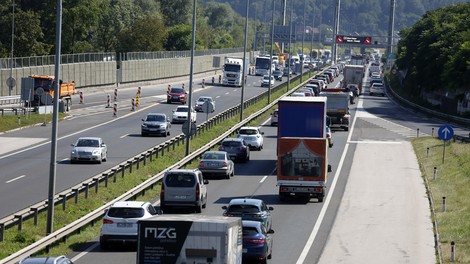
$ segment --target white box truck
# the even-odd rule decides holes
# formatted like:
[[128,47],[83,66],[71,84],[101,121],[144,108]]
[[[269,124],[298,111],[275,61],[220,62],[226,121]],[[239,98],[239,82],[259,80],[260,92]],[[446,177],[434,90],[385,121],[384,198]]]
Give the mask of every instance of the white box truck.
[[[226,57],[223,71],[223,85],[228,86],[233,86],[240,87],[242,86],[243,78],[243,59],[239,58],[234,58]],[[245,77],[247,74],[249,65],[249,61],[250,60],[246,59],[245,64]]]
[[160,263],[167,264],[204,264],[208,263],[215,264],[242,264],[242,254],[243,238],[241,218],[232,217],[197,215],[176,215],[161,215],[143,220],[139,221],[138,228],[137,264]]

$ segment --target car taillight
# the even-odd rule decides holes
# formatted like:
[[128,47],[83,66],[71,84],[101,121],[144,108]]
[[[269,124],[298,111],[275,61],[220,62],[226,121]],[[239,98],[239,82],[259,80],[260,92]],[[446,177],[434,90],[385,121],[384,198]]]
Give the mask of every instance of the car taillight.
[[256,218],[261,218],[264,216],[261,214],[254,214],[253,217]]
[[323,188],[314,188],[314,192],[318,193],[322,193],[323,192]]
[[220,145],[219,150],[223,151],[221,150],[224,150],[224,148],[225,147],[221,146]]
[[224,213],[223,216],[229,217],[233,217],[234,215],[228,213]]
[[266,242],[266,240],[264,239],[245,239],[245,241],[250,243],[257,244],[262,244]]
[[198,183],[196,186],[196,201],[199,201],[200,197],[199,198],[200,194],[200,186]]
[[225,162],[223,162],[223,167],[227,167],[227,163]]
[[200,167],[204,167],[204,162],[201,161],[199,164]]
[[109,219],[103,219],[103,224],[113,224],[113,221]]

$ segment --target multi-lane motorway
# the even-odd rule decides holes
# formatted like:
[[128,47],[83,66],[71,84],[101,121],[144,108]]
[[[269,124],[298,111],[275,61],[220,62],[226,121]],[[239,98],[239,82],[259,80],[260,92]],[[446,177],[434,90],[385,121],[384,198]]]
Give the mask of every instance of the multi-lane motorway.
[[[408,188],[394,192],[381,185],[384,181],[367,181],[367,177],[358,177],[362,172],[355,168],[358,162],[367,168],[377,168],[368,172],[368,177],[394,177],[393,170],[378,166],[386,161],[402,165],[401,161],[411,156],[399,154],[413,152],[406,145],[410,138],[416,137],[416,129],[420,127],[420,133],[431,134],[431,129],[441,125],[440,121],[426,118],[401,108],[385,97],[368,96],[366,88],[358,103],[351,106],[351,114],[354,121],[351,131],[333,131],[334,147],[329,150],[329,162],[334,170],[328,175],[328,197],[324,203],[280,203],[277,196],[275,169],[276,128],[264,125],[260,128],[265,134],[265,142],[263,151],[253,151],[249,163],[236,165],[236,176],[230,180],[212,180],[208,186],[209,202],[203,214],[218,215],[222,213],[221,206],[226,204],[231,198],[252,196],[263,199],[273,207],[273,226],[275,237],[272,263],[337,263],[342,260],[348,262],[348,256],[353,255],[351,243],[356,245],[362,242],[353,240],[364,238],[373,241],[379,237],[406,232],[399,227],[408,221],[420,218],[414,229],[425,234],[419,240],[427,245],[423,250],[407,243],[405,249],[398,247],[402,251],[379,263],[428,263],[420,260],[434,259],[432,245],[432,231],[429,227],[430,221],[426,211],[414,210],[415,215],[410,216],[410,211],[397,209],[408,206],[427,205],[425,201],[414,196],[425,197],[423,183],[413,181]],[[72,118],[60,122],[59,129],[57,179],[57,191],[65,189],[107,169],[120,162],[165,140],[158,137],[140,137],[141,118],[148,112],[163,112],[169,114],[177,106],[163,103],[167,85],[143,86],[140,105],[136,111],[130,111],[130,107],[120,107],[117,118],[112,116],[112,110],[105,108],[106,92],[97,92],[86,96],[83,105],[73,105]],[[0,158],[1,174],[0,197],[3,202],[0,206],[0,218],[46,198],[49,169],[51,126],[38,126],[0,135],[1,146],[14,146],[3,149]],[[78,136],[101,136],[109,146],[109,161],[99,165],[77,164],[71,165],[68,160],[70,145]],[[73,254],[74,263],[135,263],[135,248],[101,251],[96,243],[89,248]],[[371,210],[364,212],[357,210],[357,214],[370,216],[365,222],[366,226],[379,226],[384,233],[372,237],[365,228],[359,229],[357,221],[351,221],[350,233],[344,232],[344,224],[336,218],[351,210],[348,206],[356,203],[354,193],[363,193],[366,185],[368,190],[383,188],[381,192],[370,193],[358,208],[368,208],[369,202]],[[239,103],[240,88],[209,86],[203,89],[199,86],[195,91],[193,101],[200,95],[209,95],[216,99],[216,113]],[[375,195],[385,199],[381,207],[386,209],[387,201],[403,202],[399,197],[407,190],[416,203],[393,205],[395,223],[383,222],[383,211],[377,210],[374,214],[374,208],[381,206],[372,202],[380,200]],[[259,77],[250,76],[245,91],[246,99],[267,89],[259,87]],[[135,93],[137,89],[120,89],[120,105],[126,104]],[[329,253],[336,246],[336,256],[344,257],[331,262],[321,255]],[[181,131],[181,125],[173,125],[171,133],[175,135]],[[198,124],[205,119],[205,114],[198,114]],[[419,177],[419,169],[409,177]],[[333,241],[331,234],[341,238]],[[419,261],[406,262],[406,258]],[[359,219],[353,214],[347,217]],[[384,150],[393,147],[389,152]],[[406,182],[398,177],[398,181]]]

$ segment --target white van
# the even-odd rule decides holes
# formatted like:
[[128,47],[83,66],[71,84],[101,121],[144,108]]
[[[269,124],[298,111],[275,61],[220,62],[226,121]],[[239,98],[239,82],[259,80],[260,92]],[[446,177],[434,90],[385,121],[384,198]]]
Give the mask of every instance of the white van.
[[197,169],[193,170],[185,169],[176,169],[165,172],[162,182],[160,197],[160,208],[164,211],[173,208],[179,208],[190,207],[195,208],[196,213],[201,213],[202,209],[206,207],[207,199],[207,190],[206,186],[209,182],[203,178],[202,172]]

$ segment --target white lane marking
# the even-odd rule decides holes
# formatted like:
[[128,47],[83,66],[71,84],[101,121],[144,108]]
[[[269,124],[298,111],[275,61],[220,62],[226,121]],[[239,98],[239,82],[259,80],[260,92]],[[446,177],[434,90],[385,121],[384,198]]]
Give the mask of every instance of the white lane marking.
[[268,176],[267,175],[263,177],[260,181],[260,183],[262,183],[266,180]]
[[392,141],[372,141],[368,140],[370,141],[349,141],[346,143],[355,144],[402,144],[402,142]]
[[224,93],[227,95],[230,93],[228,92]]
[[339,162],[338,167],[334,176],[330,189],[331,191],[328,192],[325,200],[322,206],[320,213],[311,233],[296,263],[297,264],[303,264],[307,256],[319,230],[321,224],[324,218],[335,189],[339,176],[341,172],[345,157],[349,148],[351,137],[352,136],[357,117],[356,114],[350,127],[350,132],[348,136],[347,141]]
[[[111,123],[121,119],[123,119],[127,117],[147,109],[159,104],[160,103],[155,103],[150,105],[133,112],[129,113],[125,115],[114,118],[106,122],[78,131],[62,137],[61,137],[56,140],[61,140],[69,137],[74,136],[80,133],[91,130],[98,127],[104,126]],[[9,155],[0,156],[0,159],[2,159],[21,153],[46,145],[51,143],[50,139],[47,141],[42,143],[25,149],[8,154]]]
[[220,96],[216,96],[216,99],[222,97]]
[[26,176],[27,175],[22,175],[20,176],[19,176],[15,178],[8,181],[6,181],[6,183],[10,183],[17,180],[22,178]]
[[95,243],[93,244],[89,247],[87,248],[82,252],[78,254],[70,260],[73,262],[75,262],[79,259],[88,253],[93,251],[94,249],[98,247],[99,243]]
[[125,134],[125,135],[120,136],[121,139],[126,137],[130,135],[129,134]]

